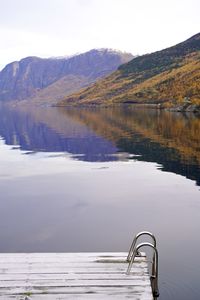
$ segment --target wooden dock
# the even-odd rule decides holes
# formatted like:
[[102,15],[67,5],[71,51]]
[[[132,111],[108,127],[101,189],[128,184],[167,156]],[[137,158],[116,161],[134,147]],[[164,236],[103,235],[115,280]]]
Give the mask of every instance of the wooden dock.
[[137,257],[130,275],[126,275],[127,265],[126,259],[127,253],[30,253],[24,254],[20,253],[4,254],[0,254],[0,300],[41,300],[88,299],[121,300],[125,299],[140,300],[148,300],[153,299],[146,258],[143,253],[141,257]]

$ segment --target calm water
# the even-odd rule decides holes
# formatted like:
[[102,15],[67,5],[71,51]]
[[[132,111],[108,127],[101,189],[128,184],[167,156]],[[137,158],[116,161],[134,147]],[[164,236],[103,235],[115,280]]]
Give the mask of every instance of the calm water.
[[133,235],[142,230],[152,231],[157,236],[160,262],[159,284],[161,295],[159,300],[192,300],[200,299],[200,262],[199,258],[200,244],[199,232],[200,224],[200,119],[196,116],[130,108],[78,109],[61,110],[54,108],[7,108],[0,106],[0,251],[4,252],[105,251],[128,251]]

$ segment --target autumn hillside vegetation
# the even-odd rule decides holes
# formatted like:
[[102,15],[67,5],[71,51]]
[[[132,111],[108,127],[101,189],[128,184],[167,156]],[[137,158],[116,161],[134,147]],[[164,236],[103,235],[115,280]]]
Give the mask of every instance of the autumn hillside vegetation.
[[112,74],[75,94],[68,96],[60,102],[61,106],[72,104],[86,105],[90,104],[101,105],[105,105],[127,103],[131,103],[155,105],[161,107],[172,107],[185,104],[190,105],[200,106],[200,33],[177,45],[163,50],[137,57],[127,63],[122,65]]

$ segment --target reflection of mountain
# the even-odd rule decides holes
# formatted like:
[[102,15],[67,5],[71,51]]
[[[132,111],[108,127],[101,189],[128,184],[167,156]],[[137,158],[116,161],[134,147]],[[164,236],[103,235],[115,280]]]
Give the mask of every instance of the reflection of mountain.
[[75,121],[70,117],[64,116],[60,119],[60,114],[56,109],[42,110],[37,109],[37,110],[33,112],[15,110],[0,106],[0,136],[2,136],[7,144],[12,145],[19,145],[22,150],[37,152],[68,152],[79,159],[89,161],[105,161],[116,160],[117,158],[113,156],[117,150],[113,143],[97,135],[85,126]]
[[62,110],[66,115],[70,114],[70,116],[86,125],[100,135],[114,142],[120,151],[126,152],[139,155],[138,160],[156,162],[162,165],[162,170],[177,173],[197,181],[200,185],[200,120],[192,115],[188,116],[177,113],[172,113],[163,111],[135,109],[127,106],[127,107],[107,109],[105,108],[98,111],[97,109],[87,110]]
[[20,145],[21,149],[35,151],[63,152],[64,151],[68,152],[82,160],[93,161],[106,161],[119,159],[119,156],[112,156],[118,152],[123,152],[138,155],[137,159],[142,161],[155,162],[162,165],[162,170],[180,174],[196,181],[200,186],[200,119],[192,115],[185,115],[163,111],[135,109],[130,107],[106,108],[77,109],[71,108],[66,109],[48,108],[36,108],[29,111],[30,108],[24,107],[19,107],[10,109],[0,108],[0,133],[5,139],[7,144]]

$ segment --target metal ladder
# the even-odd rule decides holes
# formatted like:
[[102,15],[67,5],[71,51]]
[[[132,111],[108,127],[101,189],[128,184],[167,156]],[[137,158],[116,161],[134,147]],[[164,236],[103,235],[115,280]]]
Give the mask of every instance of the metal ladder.
[[[134,238],[132,243],[127,257],[127,262],[129,263],[126,274],[128,275],[131,273],[131,269],[134,262],[136,256],[140,256],[140,254],[139,249],[143,247],[149,247],[153,249],[154,253],[153,252],[152,264],[152,268],[151,277],[150,275],[152,291],[154,297],[159,297],[158,280],[158,252],[156,246],[156,239],[154,235],[150,232],[146,231],[141,231],[143,232],[139,232]],[[141,243],[137,245],[138,238],[144,235],[151,236],[153,243],[145,242]]]

